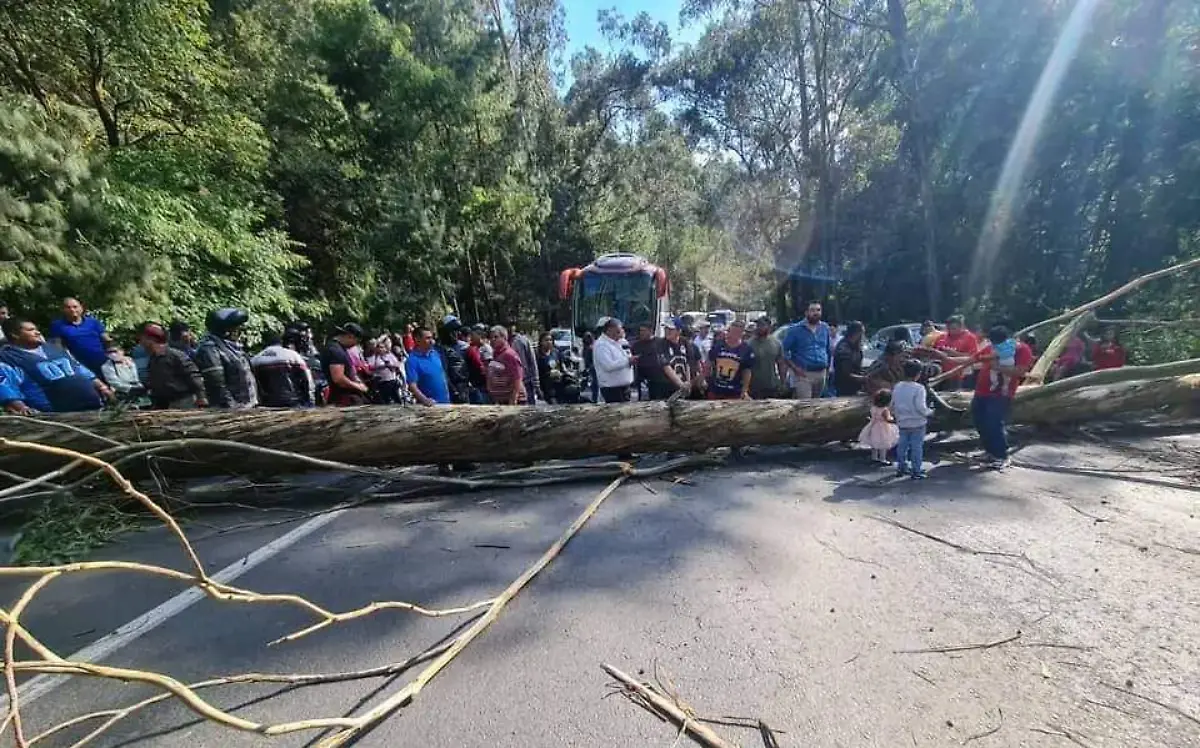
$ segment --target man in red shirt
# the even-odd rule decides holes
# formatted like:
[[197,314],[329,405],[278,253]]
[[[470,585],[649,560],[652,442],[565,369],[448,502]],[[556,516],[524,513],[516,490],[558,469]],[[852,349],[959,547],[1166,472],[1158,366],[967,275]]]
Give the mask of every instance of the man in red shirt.
[[[1033,353],[1027,344],[1017,341],[1013,366],[1001,366],[997,362],[989,344],[974,357],[982,364],[977,376],[974,396],[972,402],[972,416],[992,468],[1001,469],[1008,466],[1008,445],[1006,427],[1012,400],[1022,379],[1032,365]],[[1003,377],[1007,386],[999,391],[993,391],[991,373],[994,366]],[[996,326],[989,337],[1000,331],[1010,334],[1005,326]]]
[[1125,366],[1127,357],[1125,349],[1118,341],[1115,328],[1109,327],[1104,330],[1101,340],[1093,344],[1091,351],[1091,356],[1094,367],[1097,370],[1121,368]]
[[[946,320],[946,332],[934,341],[933,349],[953,357],[970,357],[975,355],[979,348],[979,339],[966,327],[964,317],[960,315],[953,315]],[[963,389],[972,385],[966,378],[971,372],[965,368],[946,380],[946,385],[944,389],[953,390]],[[947,370],[952,367],[946,366]]]
[[[954,366],[978,361],[981,366],[977,376],[971,405],[973,421],[979,433],[988,466],[998,470],[1008,466],[1008,444],[1006,432],[1006,425],[1013,398],[1021,381],[1033,364],[1033,352],[1026,343],[1017,341],[1013,366],[999,366],[989,343],[971,357],[946,357],[947,366]],[[994,366],[1003,377],[1006,385],[999,392],[992,389],[992,370]],[[1002,334],[1006,337],[1011,337],[1010,331],[1004,325],[996,325],[989,334],[989,338]]]
[[517,405],[525,402],[524,369],[519,355],[508,342],[508,333],[505,327],[498,325],[491,327],[490,337],[494,358],[488,363],[487,376],[487,388],[492,403],[500,405]]

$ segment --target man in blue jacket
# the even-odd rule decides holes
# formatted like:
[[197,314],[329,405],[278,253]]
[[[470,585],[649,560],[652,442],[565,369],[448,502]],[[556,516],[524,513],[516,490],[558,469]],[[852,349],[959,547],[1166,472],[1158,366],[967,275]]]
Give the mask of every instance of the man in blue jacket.
[[832,338],[830,327],[822,320],[822,304],[816,300],[807,305],[804,322],[792,325],[788,330],[783,345],[786,360],[794,375],[794,396],[799,399],[820,398],[825,387],[831,358]]
[[6,319],[3,326],[7,342],[0,350],[0,405],[9,413],[28,415],[33,411],[62,412],[97,410],[103,406],[104,401],[113,399],[113,391],[91,371],[65,350],[45,342],[35,323],[17,318]]

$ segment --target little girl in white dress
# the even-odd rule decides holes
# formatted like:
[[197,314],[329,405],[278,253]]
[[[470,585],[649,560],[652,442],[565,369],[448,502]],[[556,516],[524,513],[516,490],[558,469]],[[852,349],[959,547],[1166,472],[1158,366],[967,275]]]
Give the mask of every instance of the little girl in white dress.
[[859,443],[871,448],[873,461],[883,464],[891,464],[887,458],[888,451],[897,445],[899,438],[899,431],[890,410],[892,395],[890,390],[884,389],[876,393],[872,402],[870,421],[861,431],[858,438]]

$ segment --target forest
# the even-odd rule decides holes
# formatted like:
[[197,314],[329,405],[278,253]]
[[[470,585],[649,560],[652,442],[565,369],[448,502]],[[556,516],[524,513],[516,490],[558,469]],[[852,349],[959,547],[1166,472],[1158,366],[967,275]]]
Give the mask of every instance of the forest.
[[[672,25],[600,11],[596,20],[610,44],[568,56],[560,0],[13,0],[0,5],[0,296],[15,310],[45,319],[64,295],[78,295],[114,328],[179,317],[198,324],[213,306],[243,305],[261,327],[287,319],[356,319],[380,328],[453,311],[468,319],[549,325],[561,320],[555,275],[606,251],[640,252],[669,269],[677,308],[763,308],[787,319],[809,298],[823,298],[830,316],[882,324],[964,312],[978,322],[1040,320],[1150,270],[1200,254],[1200,4],[1174,0],[686,0],[680,22],[703,29],[695,44],[672,43]],[[1200,281],[1193,272],[1158,284],[1124,302],[1120,316],[1156,321],[1200,318]],[[1135,361],[1177,359],[1200,354],[1200,341],[1188,327],[1136,329]]]

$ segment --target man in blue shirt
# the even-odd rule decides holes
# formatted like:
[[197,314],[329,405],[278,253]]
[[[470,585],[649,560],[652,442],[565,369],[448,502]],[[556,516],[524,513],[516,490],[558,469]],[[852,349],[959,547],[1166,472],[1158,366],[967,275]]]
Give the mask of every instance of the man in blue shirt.
[[804,321],[791,326],[786,334],[783,347],[787,362],[794,374],[794,396],[799,399],[820,398],[824,389],[831,358],[832,338],[830,328],[822,319],[822,304],[813,300],[807,307]]
[[443,357],[434,347],[434,335],[432,331],[422,326],[413,331],[415,347],[409,354],[405,362],[406,378],[410,390],[418,403],[427,406],[451,404],[451,397]]
[[0,350],[0,405],[8,412],[20,415],[27,415],[34,411],[61,412],[96,410],[101,408],[105,399],[113,400],[113,391],[69,353],[44,341],[36,325],[29,321],[13,318],[3,322],[7,343]]
[[50,338],[59,348],[64,348],[86,367],[98,372],[107,359],[106,354],[106,346],[109,340],[104,324],[94,317],[86,314],[83,306],[76,298],[65,298],[63,304],[63,317],[52,322],[50,328]]

